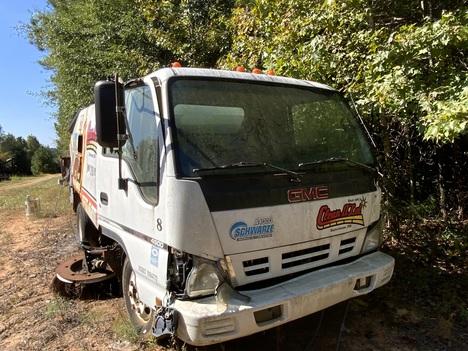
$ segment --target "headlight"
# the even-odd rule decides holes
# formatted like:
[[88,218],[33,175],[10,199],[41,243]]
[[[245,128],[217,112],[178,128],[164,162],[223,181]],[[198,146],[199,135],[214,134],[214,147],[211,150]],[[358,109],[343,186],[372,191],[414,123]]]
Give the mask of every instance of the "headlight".
[[217,286],[224,281],[219,266],[218,262],[205,259],[198,257],[193,257],[193,266],[187,278],[186,285],[186,295],[192,298],[209,295],[213,295]]
[[382,216],[380,219],[368,228],[368,229],[361,252],[361,254],[377,249],[382,244],[383,240],[383,235],[384,221]]

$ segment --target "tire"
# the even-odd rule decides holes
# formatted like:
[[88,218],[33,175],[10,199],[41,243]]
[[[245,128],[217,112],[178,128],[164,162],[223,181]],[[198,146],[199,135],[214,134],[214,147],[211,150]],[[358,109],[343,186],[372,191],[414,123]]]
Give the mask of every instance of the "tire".
[[76,214],[77,222],[77,238],[79,243],[84,242],[88,242],[92,246],[98,246],[99,240],[99,232],[87,215],[81,203],[79,203],[77,207],[77,216]]
[[132,325],[140,331],[143,336],[150,336],[153,327],[155,310],[141,302],[139,299],[136,282],[136,276],[127,257],[123,264],[122,285],[122,289],[125,301],[125,305]]

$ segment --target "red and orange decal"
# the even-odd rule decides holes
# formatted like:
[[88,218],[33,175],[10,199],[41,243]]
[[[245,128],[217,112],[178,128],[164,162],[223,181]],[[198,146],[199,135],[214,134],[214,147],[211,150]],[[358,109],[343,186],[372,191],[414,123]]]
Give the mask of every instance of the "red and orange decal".
[[320,230],[336,226],[346,224],[355,224],[359,225],[364,226],[364,217],[362,211],[366,204],[366,200],[362,198],[359,204],[353,203],[347,203],[341,208],[336,209],[332,209],[327,205],[321,206],[318,212],[317,218],[317,222],[316,227]]

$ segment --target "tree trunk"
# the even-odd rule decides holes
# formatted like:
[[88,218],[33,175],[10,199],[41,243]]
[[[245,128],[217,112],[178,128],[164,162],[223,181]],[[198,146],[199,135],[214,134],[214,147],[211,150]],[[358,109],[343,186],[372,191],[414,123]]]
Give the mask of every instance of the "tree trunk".
[[424,17],[428,17],[432,19],[433,15],[433,13],[432,8],[433,8],[432,4],[432,0],[420,0],[420,4],[422,16],[424,19]]
[[437,158],[438,172],[437,183],[439,195],[439,200],[440,212],[442,216],[443,221],[446,221],[448,217],[447,210],[447,205],[446,200],[447,196],[445,176],[445,163],[444,161],[445,157],[444,147],[439,147],[437,151]]
[[376,32],[375,31],[375,21],[374,16],[373,5],[371,0],[367,0],[368,14],[368,19],[369,27],[372,33]]
[[410,126],[406,123],[404,127],[404,132],[406,140],[406,173],[409,181],[410,197],[409,201],[412,206],[415,202],[415,184],[413,168],[413,163],[411,130]]
[[467,139],[463,137],[453,143],[452,147],[453,153],[453,174],[455,205],[456,217],[458,221],[464,221],[465,203],[467,196],[467,183],[466,174],[467,162],[466,153],[468,152],[463,151],[467,149],[462,146]]
[[396,208],[396,181],[397,177],[394,164],[394,159],[392,150],[391,129],[391,125],[389,122],[390,117],[381,112],[380,114],[381,128],[381,135],[384,155],[382,163],[383,173],[384,173],[383,186],[384,195],[387,197],[388,209],[387,225],[392,233],[394,233],[397,240],[400,239],[399,225],[400,221],[397,209]]

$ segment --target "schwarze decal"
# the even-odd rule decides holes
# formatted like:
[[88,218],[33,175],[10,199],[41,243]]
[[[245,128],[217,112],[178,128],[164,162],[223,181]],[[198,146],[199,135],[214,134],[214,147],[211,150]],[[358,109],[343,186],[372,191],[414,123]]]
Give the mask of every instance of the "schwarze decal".
[[238,241],[256,239],[268,237],[272,237],[274,230],[274,226],[272,218],[256,218],[254,225],[250,226],[246,223],[242,221],[237,222],[232,225],[229,233],[232,239]]
[[362,209],[366,206],[366,199],[362,197],[359,201],[359,206],[355,203],[347,203],[340,209],[330,209],[328,205],[321,206],[318,212],[317,221],[317,229],[321,230],[332,227],[345,224],[355,224],[359,225],[364,226],[364,218],[362,213]]

